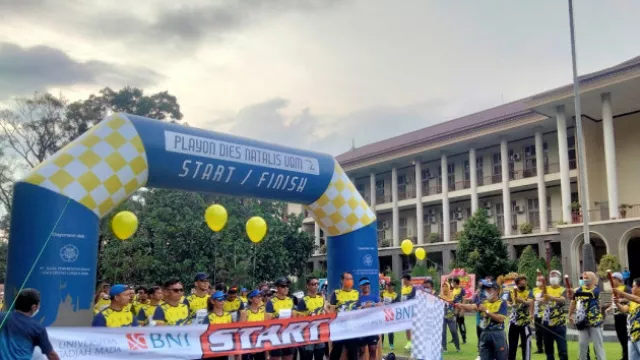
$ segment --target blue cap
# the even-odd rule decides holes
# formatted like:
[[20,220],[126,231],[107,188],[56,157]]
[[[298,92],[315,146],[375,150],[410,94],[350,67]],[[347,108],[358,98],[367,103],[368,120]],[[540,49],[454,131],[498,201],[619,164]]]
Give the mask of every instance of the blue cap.
[[215,300],[224,300],[225,298],[225,293],[221,291],[217,291],[211,295],[211,298]]
[[120,284],[116,284],[111,287],[109,294],[110,297],[113,297],[121,294],[128,290],[128,288],[126,285]]
[[499,289],[499,287],[498,283],[492,281],[482,280],[481,281],[482,287],[489,288]]
[[241,292],[247,292],[247,288],[243,288],[245,287],[241,288]]
[[253,298],[257,296],[261,295],[261,293],[258,289],[252,291],[248,294],[248,298]]
[[195,280],[193,281],[201,281],[208,280],[209,278],[209,277],[206,273],[200,272],[195,275]]
[[370,281],[368,279],[364,279],[359,282],[359,286],[368,285],[370,284]]

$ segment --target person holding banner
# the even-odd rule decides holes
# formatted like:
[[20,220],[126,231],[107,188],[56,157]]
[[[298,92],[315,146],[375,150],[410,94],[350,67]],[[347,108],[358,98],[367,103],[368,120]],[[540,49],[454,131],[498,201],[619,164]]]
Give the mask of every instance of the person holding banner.
[[[319,280],[315,277],[308,277],[306,280],[307,294],[301,299],[299,301],[296,308],[297,314],[301,316],[311,316],[323,314],[325,309],[325,298],[319,294]],[[300,360],[323,360],[325,352],[326,344],[324,343],[305,345],[300,348]]]
[[243,308],[244,304],[242,300],[238,296],[238,289],[236,286],[232,286],[228,290],[224,304],[224,310],[232,315],[234,322],[238,320],[239,313]]
[[[381,300],[384,305],[389,305],[396,302],[398,299],[398,295],[395,291],[395,285],[392,281],[385,282],[385,288],[381,294]],[[394,349],[394,333],[389,333],[388,335],[389,343],[389,347],[392,352]],[[384,347],[384,338],[386,337],[382,333],[382,344]]]
[[[265,317],[264,307],[262,304],[262,295],[261,291],[256,289],[251,292],[247,295],[247,306],[243,308],[240,312],[240,322],[259,322],[264,321]],[[258,352],[260,353],[246,354],[242,355],[242,360],[265,360],[266,356],[265,352]]]
[[[330,301],[330,311],[335,312],[351,311],[355,309],[359,299],[359,292],[353,289],[354,282],[352,274],[348,272],[341,273],[342,288],[334,291],[331,296]],[[330,360],[340,360],[342,355],[343,349],[346,348],[347,352],[347,360],[358,360],[358,339],[348,339],[350,340],[334,341],[332,344],[332,348],[330,354]]]
[[207,308],[209,297],[208,291],[210,287],[209,278],[207,274],[202,272],[200,272],[195,275],[193,293],[186,297],[186,303],[189,308],[189,315],[193,324],[201,324],[207,315]]
[[[355,306],[359,309],[364,309],[382,305],[377,297],[371,294],[370,280],[366,277],[364,277],[359,280],[360,293],[357,305]],[[359,354],[362,359],[367,349],[369,354],[369,359],[373,360],[377,358],[377,353],[378,343],[380,336],[378,335],[371,336],[360,338],[360,345]]]
[[542,323],[544,327],[544,347],[546,354],[547,360],[554,360],[554,341],[557,345],[559,360],[568,360],[566,333],[567,331],[566,327],[565,304],[567,300],[567,290],[561,286],[562,274],[557,270],[550,271],[550,286],[546,287],[546,294],[541,300],[543,308]]
[[182,325],[187,325],[190,320],[189,307],[187,299],[182,300],[184,293],[184,288],[181,282],[177,279],[168,280],[164,285],[164,303],[160,306],[156,308],[152,318],[156,325],[160,326],[167,325],[171,326]]
[[480,360],[506,360],[508,357],[508,346],[504,330],[504,323],[507,317],[507,302],[500,297],[500,287],[497,282],[484,280],[481,284],[481,291],[483,300],[475,304],[459,304],[456,306],[468,311],[476,311],[480,313],[481,319],[480,326],[482,330],[479,340]]
[[[270,320],[274,318],[290,318],[293,316],[294,304],[293,299],[288,296],[290,283],[289,279],[283,277],[276,280],[275,284],[276,288],[276,294],[266,303],[265,310],[265,320]],[[281,349],[270,350],[271,359],[277,359],[281,358],[284,360],[292,360],[296,348],[281,348]]]
[[[399,295],[399,301],[404,301],[411,300],[415,298],[415,289],[411,283],[411,276],[408,272],[402,275],[402,285],[401,292]],[[406,334],[407,342],[405,346],[405,350],[410,350],[412,346],[411,335],[411,330],[406,330]]]
[[142,305],[136,317],[139,325],[144,326],[144,325],[155,326],[155,322],[153,322],[152,318],[157,308],[161,305],[163,298],[163,293],[162,289],[158,286],[154,286],[147,289],[148,298],[149,300],[147,304]]
[[109,307],[96,314],[91,325],[94,327],[123,327],[138,326],[138,323],[131,311],[127,311],[127,307],[135,293],[125,285],[120,284],[112,286],[109,294],[111,301]]
[[224,310],[225,298],[225,294],[221,291],[217,291],[213,294],[212,294],[207,303],[207,310],[208,314],[205,321],[205,324],[228,324],[233,322],[232,314]]
[[40,293],[34,289],[23,289],[19,293],[12,305],[14,311],[6,312],[0,312],[0,359],[24,360],[28,360],[32,359],[35,347],[39,347],[42,353],[46,356],[48,360],[59,360],[60,358],[54,349],[48,337],[46,328],[38,321],[32,318],[39,312],[41,300]]

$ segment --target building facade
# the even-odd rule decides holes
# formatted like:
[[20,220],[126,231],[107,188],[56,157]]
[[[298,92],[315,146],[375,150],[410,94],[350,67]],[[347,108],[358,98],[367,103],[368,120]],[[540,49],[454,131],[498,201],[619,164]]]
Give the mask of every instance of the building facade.
[[[380,265],[382,270],[389,268],[399,275],[415,260],[402,255],[399,248],[401,240],[409,239],[427,251],[429,263],[448,273],[455,257],[456,236],[468,218],[480,208],[486,209],[492,222],[501,230],[512,259],[516,259],[527,245],[532,245],[542,258],[560,256],[565,271],[575,278],[579,272],[583,242],[582,221],[584,212],[589,212],[591,237],[598,261],[606,252],[618,256],[623,266],[628,266],[634,277],[640,276],[640,263],[630,261],[633,255],[640,255],[640,191],[636,190],[640,168],[640,56],[619,65],[580,77],[587,176],[586,180],[587,194],[579,197],[577,164],[576,135],[572,85],[566,86],[450,121],[354,149],[336,158],[377,214]],[[325,264],[323,231],[312,218],[305,218],[303,227],[315,237],[318,250],[310,260],[310,267],[321,268]]]

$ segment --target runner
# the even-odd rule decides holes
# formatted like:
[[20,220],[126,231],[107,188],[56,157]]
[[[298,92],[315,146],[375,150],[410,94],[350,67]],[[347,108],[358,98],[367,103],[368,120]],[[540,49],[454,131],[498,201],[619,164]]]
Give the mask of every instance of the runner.
[[[364,309],[382,305],[378,297],[371,294],[370,280],[366,277],[364,277],[359,280],[360,293],[357,305],[355,306],[359,309]],[[369,354],[369,359],[377,359],[377,353],[378,343],[380,336],[378,335],[374,335],[372,336],[360,338],[359,354],[362,359],[367,349]]]
[[536,279],[536,287],[533,288],[534,306],[534,321],[535,331],[536,345],[537,349],[536,353],[540,354],[544,353],[544,340],[545,332],[542,326],[543,318],[545,311],[545,304],[543,304],[543,292],[542,285],[545,277],[541,276]]
[[[456,304],[463,303],[466,293],[465,289],[461,287],[461,282],[458,277],[454,277],[452,281],[453,287],[452,293],[453,295],[453,303]],[[466,345],[466,327],[464,315],[464,311],[460,308],[455,308],[455,315],[456,321],[460,335],[462,339],[462,343]]]
[[[381,294],[381,298],[383,305],[389,305],[398,301],[398,295],[395,291],[395,284],[390,281],[385,284],[385,288]],[[388,336],[389,342],[389,346],[390,350],[394,351],[394,333],[389,333]],[[384,348],[384,333],[382,336],[382,345]]]
[[[628,321],[626,313],[620,311],[615,301],[611,306],[610,309],[614,316],[614,323],[617,337],[622,347],[622,360],[628,360],[628,342],[629,342],[627,326]],[[622,273],[616,272],[612,275],[615,288],[626,293],[630,293],[631,289],[625,285]],[[625,304],[628,300],[624,297],[620,297],[618,302]]]
[[118,284],[111,287],[109,295],[110,297],[110,306],[96,314],[91,325],[94,327],[123,327],[138,326],[138,322],[130,311],[127,311],[127,307],[134,295],[133,290],[129,289],[126,285]]
[[[633,279],[631,293],[627,293],[617,289],[613,289],[614,299],[621,311],[628,314],[629,340],[629,360],[640,360],[640,278]],[[623,298],[627,300],[627,304],[621,301]]]
[[147,290],[149,300],[147,304],[142,305],[136,317],[138,321],[139,325],[144,326],[144,325],[155,326],[155,323],[152,319],[154,314],[156,310],[162,303],[163,298],[164,294],[162,290],[159,286],[154,286]]
[[453,302],[454,298],[453,292],[450,288],[449,282],[443,282],[441,289],[441,293],[439,297],[445,301],[445,310],[443,322],[442,333],[442,348],[445,353],[447,350],[447,327],[452,335],[452,339],[457,352],[460,352],[460,346],[459,339],[457,331],[457,326],[455,316],[455,311]]
[[132,308],[132,312],[135,318],[137,315],[141,309],[144,305],[148,304],[149,300],[148,299],[148,290],[145,286],[140,286],[136,288],[135,293],[136,293]]
[[[402,277],[402,285],[401,292],[399,295],[399,301],[405,301],[410,300],[415,298],[415,289],[411,283],[411,274],[405,273]],[[406,330],[406,334],[407,342],[405,346],[405,350],[410,350],[412,346],[411,338],[411,330]]]
[[[240,322],[257,322],[264,321],[265,317],[264,307],[262,305],[262,296],[260,290],[254,290],[247,295],[247,300],[248,304],[240,313]],[[264,360],[266,357],[265,352],[258,352],[260,353],[246,354],[242,355],[242,360]]]
[[176,279],[168,280],[164,285],[164,302],[161,306],[157,307],[152,319],[158,326],[169,325],[169,326],[182,325],[187,325],[189,322],[189,311],[188,300],[181,301],[184,293],[184,288],[181,282]]
[[228,312],[224,310],[225,300],[225,294],[221,291],[217,291],[213,294],[212,294],[207,303],[207,307],[208,315],[205,319],[205,324],[228,324],[233,322],[232,315]]
[[[330,312],[336,312],[351,311],[355,309],[359,299],[359,292],[353,289],[354,280],[352,274],[348,272],[341,273],[342,288],[334,291],[331,296],[330,303]],[[340,360],[342,355],[343,349],[346,348],[347,352],[347,360],[358,360],[358,349],[359,345],[357,340],[350,339],[348,340],[334,341],[332,344],[332,348],[330,354],[330,360]]]
[[109,296],[110,290],[110,284],[106,282],[101,282],[98,286],[96,290],[96,295],[94,299],[94,315],[95,315],[102,310],[106,309],[110,305],[111,301]]
[[199,271],[194,278],[194,292],[186,298],[186,303],[189,307],[189,311],[190,321],[195,324],[199,324],[203,323],[204,319],[207,315],[207,307],[209,296],[210,296],[208,292],[210,287],[209,278],[207,274]]
[[[307,293],[298,303],[296,310],[300,316],[311,316],[323,314],[325,311],[325,300],[319,293],[319,280],[315,277],[308,277],[306,281]],[[325,343],[319,343],[304,346],[300,348],[300,360],[323,360],[325,349]]]
[[[285,277],[279,279],[275,281],[276,289],[276,294],[266,304],[265,313],[265,320],[269,320],[273,318],[289,318],[293,316],[294,304],[292,298],[288,296],[290,281]],[[277,359],[281,358],[284,360],[291,360],[296,349],[294,348],[281,348],[281,349],[270,350],[271,359]]]
[[224,304],[224,310],[229,313],[230,313],[235,323],[239,318],[239,311],[243,309],[243,301],[237,296],[238,292],[238,287],[232,286],[228,290]]

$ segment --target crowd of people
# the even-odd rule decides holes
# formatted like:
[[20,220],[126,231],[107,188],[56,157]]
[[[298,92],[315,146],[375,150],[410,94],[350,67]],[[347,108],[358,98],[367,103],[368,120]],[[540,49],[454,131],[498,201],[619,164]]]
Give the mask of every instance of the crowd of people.
[[[606,360],[603,342],[603,320],[606,313],[613,313],[618,337],[622,346],[624,360],[640,360],[640,278],[633,280],[629,288],[622,273],[613,274],[613,304],[607,309],[601,308],[599,278],[592,272],[583,272],[578,288],[564,287],[561,272],[553,270],[547,278],[539,275],[532,287],[525,276],[517,276],[513,287],[505,288],[491,276],[479,280],[476,292],[468,297],[458,278],[441,283],[439,293],[432,278],[425,278],[421,285],[413,285],[409,274],[403,275],[401,287],[391,282],[383,283],[380,297],[371,293],[371,280],[365,277],[358,279],[356,288],[353,275],[347,272],[342,274],[340,288],[328,294],[317,277],[306,278],[306,293],[293,295],[290,290],[290,280],[284,277],[250,290],[220,283],[211,286],[207,273],[196,273],[190,294],[185,296],[185,286],[178,280],[170,280],[159,286],[133,288],[122,284],[99,284],[95,301],[93,327],[165,326],[179,326],[193,324],[226,324],[236,322],[251,322],[356,310],[410,300],[421,290],[443,299],[442,350],[446,352],[449,344],[447,336],[451,332],[453,346],[460,352],[460,340],[465,344],[468,337],[463,314],[475,311],[479,360],[515,360],[520,348],[523,360],[530,360],[534,329],[538,353],[545,353],[548,360],[554,360],[556,353],[560,360],[567,360],[567,321],[578,331],[580,360],[589,360],[591,347],[597,360]],[[16,298],[12,312],[0,314],[0,358],[28,359],[37,345],[49,359],[59,359],[47,337],[46,329],[33,318],[40,308],[40,296],[36,289],[24,289]],[[380,340],[385,342],[385,334],[376,336],[338,341],[328,344],[323,343],[242,355],[243,360],[263,359],[339,360],[345,351],[348,360],[362,359],[367,353],[371,359],[376,357]],[[394,350],[394,334],[386,334],[390,349]],[[406,350],[411,348],[411,332],[407,331]]]

